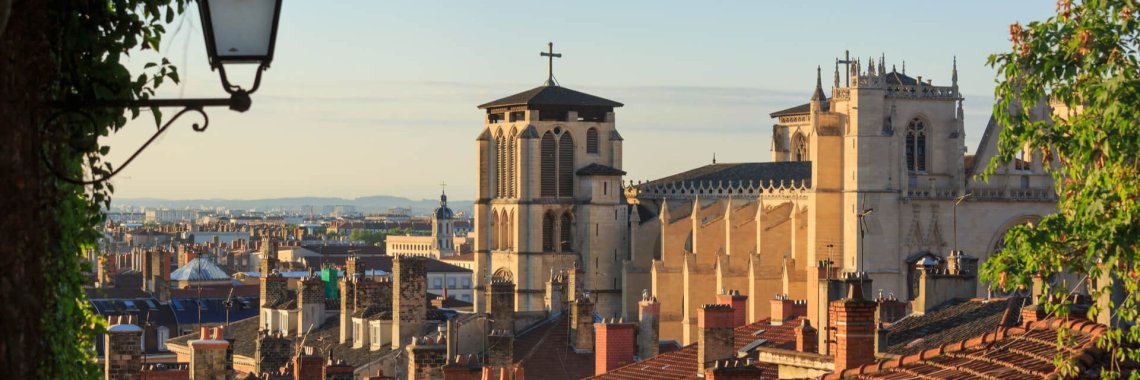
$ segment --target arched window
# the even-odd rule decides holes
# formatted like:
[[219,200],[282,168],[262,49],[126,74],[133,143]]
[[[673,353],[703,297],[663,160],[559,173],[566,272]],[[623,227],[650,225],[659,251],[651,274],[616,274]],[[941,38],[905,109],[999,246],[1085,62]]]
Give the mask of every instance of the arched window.
[[542,248],[544,252],[550,252],[554,251],[554,215],[550,212],[544,213],[542,224]]
[[507,249],[515,249],[514,242],[514,238],[513,233],[515,229],[514,214],[512,210],[508,219],[508,223],[507,224],[508,228],[507,237]]
[[497,210],[493,210],[490,220],[491,220],[491,240],[490,249],[495,250],[499,249],[499,219]]
[[506,145],[505,140],[501,130],[497,133],[496,140],[496,192],[495,190],[496,197],[500,198],[505,196],[506,181]]
[[512,198],[516,197],[516,170],[517,162],[516,164],[517,148],[518,144],[517,140],[517,132],[513,127],[509,136],[508,154],[507,171],[507,192],[506,196]]
[[573,215],[567,210],[562,216],[560,222],[560,252],[569,252],[573,251]]
[[558,197],[573,197],[574,144],[572,138],[569,133],[564,133],[559,137],[558,146]]
[[541,196],[546,197],[552,197],[557,195],[556,176],[556,144],[554,136],[552,132],[546,132],[541,139],[540,148],[540,168],[541,172],[540,177],[541,187],[540,185]]
[[587,130],[587,153],[598,154],[599,152],[598,130],[592,127]]
[[908,171],[915,172],[925,172],[927,169],[927,152],[925,123],[920,119],[916,118],[909,122],[906,137],[906,162]]
[[510,224],[508,218],[507,212],[505,209],[500,215],[500,249],[505,250],[510,248]]
[[808,149],[808,145],[807,138],[802,134],[796,133],[793,139],[793,161],[809,161]]

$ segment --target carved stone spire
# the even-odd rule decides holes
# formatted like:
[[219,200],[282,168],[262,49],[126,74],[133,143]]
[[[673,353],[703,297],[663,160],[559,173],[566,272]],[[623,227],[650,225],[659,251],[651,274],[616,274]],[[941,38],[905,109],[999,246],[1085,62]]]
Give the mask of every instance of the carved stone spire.
[[833,87],[838,88],[840,85],[840,75],[838,69],[838,60],[835,64],[834,78],[834,82]]
[[813,101],[821,101],[826,100],[826,96],[823,91],[821,81],[821,67],[817,65],[817,81],[815,89],[813,95],[811,99]]
[[879,63],[879,71],[880,75],[882,75],[886,73],[885,68],[885,53],[882,53],[881,56]]
[[955,55],[953,60],[952,77],[952,87],[957,87],[958,77],[958,75],[956,65],[956,57]]

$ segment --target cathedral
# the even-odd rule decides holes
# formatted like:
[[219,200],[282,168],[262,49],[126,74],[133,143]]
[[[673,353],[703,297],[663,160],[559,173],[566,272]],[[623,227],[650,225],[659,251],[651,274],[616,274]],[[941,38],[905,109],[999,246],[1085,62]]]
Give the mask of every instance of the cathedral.
[[[624,104],[562,87],[550,75],[544,85],[478,106],[485,111],[484,127],[477,139],[478,190],[475,205],[475,276],[479,289],[485,289],[493,275],[514,278],[517,311],[543,311],[546,282],[572,272],[567,298],[590,297],[597,316],[635,318],[644,289],[660,299],[660,339],[688,344],[696,341],[698,307],[716,302],[716,294],[733,291],[748,295],[747,322],[769,318],[771,298],[804,300],[812,320],[826,320],[826,296],[817,289],[831,278],[858,273],[873,282],[875,292],[911,301],[919,290],[917,266],[983,261],[1001,245],[1005,231],[1056,210],[1051,176],[1044,170],[1040,152],[1029,150],[985,179],[978,176],[996,153],[1000,127],[991,119],[976,150],[968,151],[955,61],[947,86],[901,70],[880,58],[837,62],[829,91],[824,88],[820,68],[804,104],[772,112],[771,154],[754,162],[709,164],[652,181],[625,183],[622,167],[622,137],[616,127],[615,110]],[[476,311],[486,311],[482,291],[476,297]],[[977,295],[986,296],[986,284],[978,284]]]

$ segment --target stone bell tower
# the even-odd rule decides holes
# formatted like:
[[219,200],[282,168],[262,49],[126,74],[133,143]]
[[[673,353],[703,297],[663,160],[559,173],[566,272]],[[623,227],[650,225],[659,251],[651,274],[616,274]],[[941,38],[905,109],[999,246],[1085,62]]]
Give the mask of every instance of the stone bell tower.
[[[515,303],[517,311],[539,311],[544,309],[544,285],[551,274],[577,266],[585,275],[583,288],[594,294],[599,314],[609,317],[620,311],[621,260],[628,258],[627,226],[627,207],[621,194],[622,138],[615,128],[614,109],[624,104],[559,86],[550,70],[546,82],[541,86],[478,106],[485,111],[484,127],[477,139],[477,198],[475,202],[476,312],[486,312],[485,289],[492,273],[503,270],[510,272],[515,280]],[[552,69],[553,59],[562,55],[553,53],[552,43],[549,51],[541,53]]]

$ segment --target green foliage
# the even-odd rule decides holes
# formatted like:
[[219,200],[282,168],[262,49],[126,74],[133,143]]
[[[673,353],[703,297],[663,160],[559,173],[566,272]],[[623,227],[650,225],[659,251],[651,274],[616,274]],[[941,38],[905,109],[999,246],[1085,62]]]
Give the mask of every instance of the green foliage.
[[354,229],[350,234],[349,239],[354,241],[359,240],[363,240],[368,245],[375,245],[384,243],[387,235],[387,233],[383,231],[372,231],[360,229]]
[[[166,24],[184,12],[188,0],[136,0],[76,1],[58,0],[49,5],[59,29],[53,53],[60,69],[48,89],[51,100],[82,99],[143,99],[154,95],[155,89],[166,81],[178,83],[178,71],[166,59],[148,64],[144,73],[134,78],[122,61],[123,56],[138,49],[159,49]],[[38,366],[40,378],[61,379],[101,379],[101,372],[94,360],[94,339],[105,330],[105,323],[91,309],[83,289],[92,266],[81,259],[85,251],[95,249],[100,235],[96,228],[106,220],[103,210],[109,207],[113,186],[107,182],[85,187],[48,175],[44,187],[50,195],[48,211],[55,223],[48,251],[42,255],[47,306],[42,321],[44,332],[40,343],[46,345],[51,354]],[[102,158],[111,150],[98,140],[123,127],[127,121],[123,109],[91,110],[89,117],[69,113],[48,123],[40,130],[43,155],[54,169],[66,178],[100,177],[111,171],[113,167]],[[131,118],[138,117],[140,109],[129,109]],[[155,109],[154,116],[157,123],[161,115]]]
[[[1030,288],[1034,277],[1049,279],[1046,312],[1065,317],[1075,289],[1086,285],[1094,300],[1110,291],[1104,284],[1109,276],[1125,288],[1124,298],[1106,310],[1092,309],[1090,318],[1105,312],[1125,323],[1097,341],[1117,359],[1140,359],[1134,342],[1140,342],[1140,329],[1134,327],[1138,321],[1140,286],[1136,280],[1140,267],[1140,203],[1136,202],[1140,189],[1140,73],[1137,50],[1140,38],[1136,0],[1090,0],[1077,4],[1064,0],[1058,2],[1058,14],[1045,21],[1011,25],[1012,51],[990,56],[988,63],[999,71],[994,115],[1004,127],[999,139],[999,153],[986,171],[991,174],[1000,163],[1009,162],[1025,148],[1041,154],[1054,177],[1059,200],[1057,213],[1045,217],[1037,224],[1013,228],[1006,236],[1006,246],[983,264],[983,278],[1006,290]],[[1078,283],[1065,283],[1062,278],[1079,279]]]

